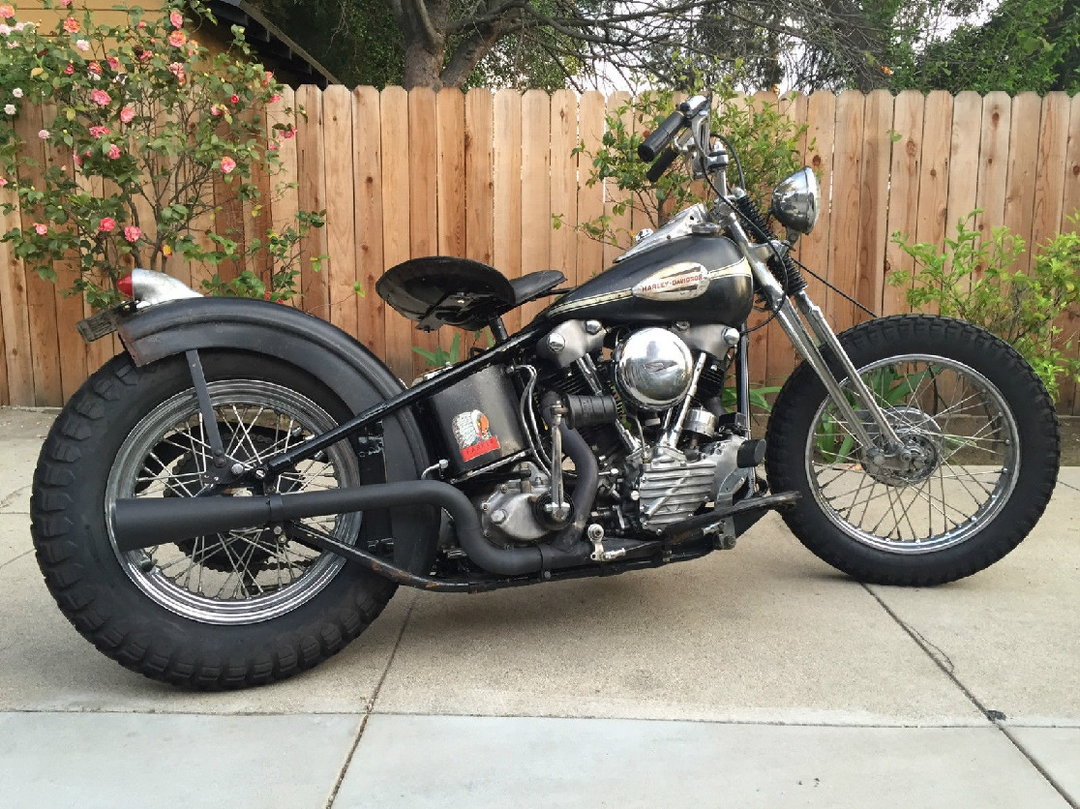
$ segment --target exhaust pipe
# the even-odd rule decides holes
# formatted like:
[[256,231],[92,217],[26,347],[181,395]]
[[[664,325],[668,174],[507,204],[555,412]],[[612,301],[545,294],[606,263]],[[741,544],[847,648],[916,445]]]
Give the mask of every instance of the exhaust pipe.
[[240,497],[216,496],[197,498],[145,498],[117,500],[112,509],[113,534],[119,551],[123,552],[184,540],[196,536],[311,517],[422,504],[440,507],[452,515],[458,540],[472,562],[491,573],[512,576],[587,564],[592,547],[579,537],[592,506],[598,482],[596,462],[585,440],[562,425],[567,451],[579,472],[573,495],[576,517],[552,545],[502,549],[490,543],[483,535],[479,517],[472,503],[460,490],[442,481],[424,480],[377,484],[325,491]]

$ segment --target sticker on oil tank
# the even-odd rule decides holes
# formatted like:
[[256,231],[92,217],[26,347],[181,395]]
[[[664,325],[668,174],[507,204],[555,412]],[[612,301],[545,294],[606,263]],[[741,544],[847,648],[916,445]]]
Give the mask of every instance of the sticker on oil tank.
[[489,420],[483,412],[478,410],[472,410],[458,414],[452,418],[452,430],[459,447],[462,459],[467,462],[487,453],[500,448],[498,438],[491,433]]
[[686,300],[696,298],[705,292],[709,284],[709,274],[702,263],[685,261],[669,265],[645,278],[633,287],[631,294],[635,297],[661,301]]

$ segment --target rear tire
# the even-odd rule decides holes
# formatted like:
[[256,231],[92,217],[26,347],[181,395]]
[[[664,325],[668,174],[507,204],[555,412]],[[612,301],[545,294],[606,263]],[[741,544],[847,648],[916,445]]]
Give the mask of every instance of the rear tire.
[[[140,368],[122,354],[97,371],[69,401],[45,440],[34,477],[31,511],[35,551],[49,590],[72,625],[103,653],[144,676],[185,687],[210,690],[241,688],[283,680],[328,658],[357,636],[379,615],[396,588],[391,582],[335,556],[311,552],[269,532],[243,531],[122,553],[116,550],[106,518],[110,501],[121,496],[185,496],[200,467],[198,409],[187,365],[177,356]],[[203,351],[203,366],[232,461],[249,459],[285,436],[284,424],[298,436],[321,432],[352,415],[334,393],[304,371],[261,355]],[[328,450],[325,462],[281,477],[288,489],[359,485],[359,469],[352,447],[343,441]],[[346,542],[357,542],[359,519],[347,514],[319,526]]]
[[[803,544],[823,560],[865,583],[918,586],[935,585],[971,575],[1001,559],[1026,537],[1042,514],[1056,484],[1059,458],[1058,420],[1052,402],[1037,375],[1011,346],[983,329],[954,319],[908,315],[872,320],[840,334],[841,343],[897,431],[914,451],[915,460],[900,469],[875,462],[849,433],[816,374],[804,363],[792,374],[779,395],[770,417],[766,465],[773,491],[796,490],[803,496],[782,514],[786,522]],[[874,433],[868,415],[864,423]]]

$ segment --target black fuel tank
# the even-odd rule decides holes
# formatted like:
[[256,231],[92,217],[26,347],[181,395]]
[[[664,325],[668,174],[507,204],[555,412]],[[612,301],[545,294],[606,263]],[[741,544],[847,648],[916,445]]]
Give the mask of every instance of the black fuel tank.
[[753,283],[750,266],[734,243],[726,237],[693,234],[670,242],[620,262],[561,298],[542,315],[556,321],[593,318],[607,322],[636,323],[658,323],[678,321],[740,325],[750,313],[753,302]]

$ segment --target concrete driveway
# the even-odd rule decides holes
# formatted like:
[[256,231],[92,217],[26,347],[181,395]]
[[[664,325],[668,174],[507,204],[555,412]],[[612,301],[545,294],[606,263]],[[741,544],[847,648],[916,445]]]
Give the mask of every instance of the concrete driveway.
[[1080,807],[1080,467],[1065,468],[1049,511],[1022,547],[987,572],[934,590],[866,587],[837,574],[803,549],[775,516],[764,520],[731,551],[649,572],[472,596],[434,595],[401,589],[371,630],[328,664],[279,685],[244,692],[208,695],[181,692],[134,675],[99,654],[68,625],[45,590],[31,550],[28,526],[28,485],[50,414],[0,409],[0,718],[0,805],[14,807],[599,807]]

